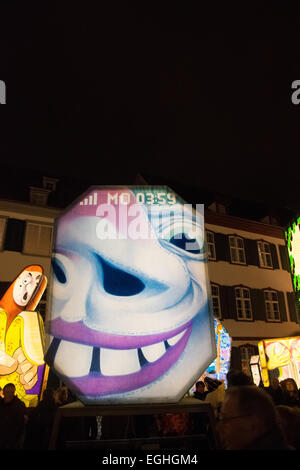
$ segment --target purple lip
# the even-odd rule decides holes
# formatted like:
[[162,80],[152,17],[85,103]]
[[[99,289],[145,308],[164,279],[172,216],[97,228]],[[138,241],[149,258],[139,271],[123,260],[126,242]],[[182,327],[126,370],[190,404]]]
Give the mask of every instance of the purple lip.
[[77,389],[79,395],[91,397],[98,397],[107,395],[123,393],[143,387],[161,377],[178,360],[186,346],[192,330],[191,324],[190,326],[178,343],[168,349],[162,358],[150,364],[151,363],[144,365],[140,371],[135,373],[122,376],[103,376],[99,373],[92,373],[86,377],[76,378],[63,377],[63,381],[67,384],[68,382]]
[[133,336],[110,334],[91,329],[84,325],[82,321],[76,322],[67,322],[59,318],[58,318],[49,322],[47,330],[50,334],[57,338],[77,343],[84,344],[96,347],[104,347],[112,349],[130,349],[139,348],[169,339],[187,329],[192,328],[192,320],[182,326],[167,332],[157,334]]

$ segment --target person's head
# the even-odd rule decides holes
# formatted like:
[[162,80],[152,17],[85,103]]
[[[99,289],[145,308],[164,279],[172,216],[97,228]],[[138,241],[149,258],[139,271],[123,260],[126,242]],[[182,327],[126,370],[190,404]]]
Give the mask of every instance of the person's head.
[[272,378],[270,382],[270,384],[273,389],[277,389],[280,388],[280,383],[278,379],[276,378]]
[[53,394],[55,403],[58,405],[62,405],[67,403],[69,398],[69,391],[67,387],[65,386],[60,386]]
[[288,378],[282,382],[282,387],[284,391],[290,394],[293,394],[298,391],[297,385],[294,379],[292,378]]
[[66,402],[68,400],[69,394],[68,388],[66,386],[62,386],[61,389],[60,397],[62,402]]
[[249,448],[249,446],[267,432],[275,428],[279,428],[279,418],[271,397],[263,390],[253,385],[249,386],[240,386],[232,387],[228,389],[222,405],[219,426],[220,436],[225,449],[232,450],[240,450]]
[[16,389],[15,390],[15,386],[13,383],[9,383],[4,386],[3,391],[4,402],[6,403],[10,403],[14,398]]
[[239,386],[246,386],[253,385],[253,381],[252,378],[243,372],[239,370],[231,369],[227,374],[227,383],[228,387]]
[[196,392],[201,393],[203,393],[205,390],[205,385],[203,381],[198,381],[196,384]]

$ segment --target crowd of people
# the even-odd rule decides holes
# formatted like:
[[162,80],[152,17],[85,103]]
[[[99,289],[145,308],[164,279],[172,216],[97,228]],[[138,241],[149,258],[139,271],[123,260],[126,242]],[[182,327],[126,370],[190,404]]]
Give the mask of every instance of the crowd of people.
[[213,379],[206,378],[203,382],[197,382],[194,397],[211,403],[215,411],[218,435],[223,449],[234,450],[300,450],[300,392],[294,379],[290,378],[280,381],[275,378],[271,379],[270,387],[263,387],[262,381],[258,387],[253,382],[250,376],[240,371],[230,370],[227,376],[227,391],[220,387],[219,381],[215,381],[216,387],[223,391],[213,400],[209,397],[216,392],[206,387],[206,381],[213,382]]
[[[24,403],[18,398],[14,384],[8,382],[0,392],[0,449],[4,450],[7,449],[44,450],[48,448],[56,411],[58,407],[73,402],[76,398],[66,386],[62,386],[55,390],[47,389],[44,391],[43,396],[37,407],[30,409],[26,408]],[[78,422],[71,419],[63,422],[60,431],[58,441],[58,446],[63,447],[63,443],[68,439],[76,438],[87,439],[95,438],[97,435],[97,422],[96,418],[85,418]]]
[[[240,371],[231,370],[227,376],[227,390],[223,381],[207,377],[202,381],[197,382],[194,397],[211,405],[214,411],[217,425],[216,426],[222,449],[235,450],[256,450],[260,449],[269,450],[300,450],[300,394],[295,381],[291,378],[281,381],[277,379],[272,379],[269,387],[264,387],[262,383],[257,387],[249,376]],[[67,387],[63,386],[55,390],[46,389],[37,407],[32,409],[28,412],[23,402],[17,397],[14,384],[9,383],[0,392],[0,449],[25,449],[32,450],[48,448],[57,407],[70,403],[76,399]],[[64,448],[65,441],[80,440],[95,440],[98,435],[98,421],[96,417],[84,417],[80,418],[69,418],[61,423],[57,444],[58,448]],[[151,426],[155,423],[155,428],[161,436],[179,435],[188,435],[191,431],[189,414],[179,416],[175,415],[155,416]],[[198,422],[199,432],[209,431],[210,422],[206,419]],[[145,428],[144,421],[141,428]]]

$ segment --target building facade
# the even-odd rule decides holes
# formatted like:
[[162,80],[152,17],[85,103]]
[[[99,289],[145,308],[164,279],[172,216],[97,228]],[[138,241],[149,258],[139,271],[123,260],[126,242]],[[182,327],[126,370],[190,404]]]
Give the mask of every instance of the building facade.
[[[57,209],[23,202],[0,200],[0,299],[9,286],[19,273],[27,266],[33,264],[37,264],[42,266],[47,277],[49,280],[50,275],[53,225],[55,217],[61,212]],[[43,318],[45,318],[47,296],[47,288],[38,307]]]
[[295,295],[293,289],[287,250],[285,242],[283,228],[278,226],[231,216],[224,213],[219,213],[208,209],[205,213],[205,224],[209,255],[209,273],[214,314],[222,323],[232,338],[231,367],[244,370],[249,375],[249,360],[251,356],[258,353],[257,342],[262,339],[295,336],[300,336],[300,328],[296,310]]
[[[228,215],[223,205],[219,211],[217,204],[213,204],[210,210],[205,210],[205,224],[209,255],[208,265],[214,314],[222,323],[232,338],[232,367],[249,372],[249,358],[258,352],[257,347],[258,341],[262,339],[293,336],[300,336],[300,328],[298,319],[287,250],[282,227],[268,223],[258,222]],[[43,200],[37,199],[37,192],[41,193],[41,188],[31,188],[30,202],[23,202],[0,200],[0,298],[17,275],[26,265],[39,264],[43,266],[46,277],[50,277],[51,267],[52,232],[55,218],[60,215],[62,209],[47,206],[46,192],[52,190],[44,187]],[[40,312],[45,319],[47,299],[47,289],[39,306]]]

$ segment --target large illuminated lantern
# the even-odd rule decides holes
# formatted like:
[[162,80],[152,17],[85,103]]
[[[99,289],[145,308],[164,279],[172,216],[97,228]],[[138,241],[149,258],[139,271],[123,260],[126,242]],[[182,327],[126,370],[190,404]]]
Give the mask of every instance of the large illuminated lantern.
[[230,366],[231,346],[232,341],[230,336],[227,331],[223,325],[218,319],[214,318],[215,333],[216,339],[217,354],[217,358],[210,365],[206,371],[205,375],[208,375],[213,378],[224,381],[227,387],[227,374],[229,370]]
[[35,310],[42,296],[47,284],[47,279],[43,272],[43,268],[37,264],[26,267],[17,277],[5,293],[0,302],[0,385],[2,389],[8,383],[13,383],[16,388],[16,395],[28,406],[36,406],[41,393],[45,385],[47,372],[47,367],[45,367],[44,355],[45,337],[42,316]]
[[46,361],[84,404],[111,403],[142,403],[178,401],[215,358],[216,350],[213,322],[208,294],[207,256],[204,231],[203,205],[197,206],[197,211],[187,204],[167,187],[93,187],[57,219],[55,223],[49,315],[47,322],[48,343]]
[[285,236],[286,240],[289,259],[290,263],[292,279],[294,289],[296,297],[296,306],[299,317],[300,307],[300,216],[296,220],[291,223],[285,232]]
[[268,387],[270,383],[270,378],[274,377],[279,379],[281,381],[288,378],[293,378],[296,382],[299,389],[300,387],[300,337],[289,337],[287,338],[281,338],[264,340],[259,342],[258,346],[262,379],[265,387]]
[[[250,366],[251,374],[253,382],[256,386],[260,386],[261,382],[265,383],[262,379],[262,372],[261,368],[259,355],[252,355],[250,359]],[[269,383],[269,380],[267,370],[265,374],[264,373],[266,383]]]
[[[225,386],[227,389],[227,374],[229,371],[230,367],[231,347],[232,339],[223,325],[217,318],[214,318],[214,325],[216,341],[217,357],[209,366],[202,375],[197,381],[204,381],[205,377],[209,377],[215,379],[224,381]],[[190,393],[194,392],[196,389],[196,382],[190,390]]]

